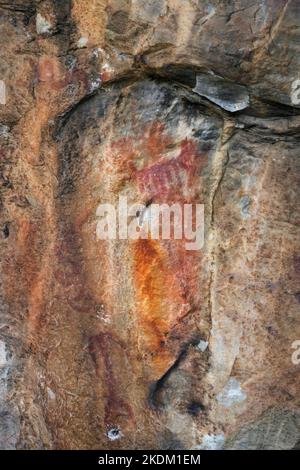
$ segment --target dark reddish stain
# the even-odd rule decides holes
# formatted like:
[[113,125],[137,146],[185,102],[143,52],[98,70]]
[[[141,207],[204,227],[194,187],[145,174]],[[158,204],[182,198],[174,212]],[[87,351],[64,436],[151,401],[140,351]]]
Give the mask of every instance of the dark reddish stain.
[[[197,179],[207,163],[207,153],[200,151],[198,142],[193,139],[184,139],[179,143],[173,142],[171,137],[165,131],[164,125],[160,122],[153,122],[144,129],[142,133],[132,137],[123,137],[112,143],[106,152],[104,161],[109,162],[104,172],[114,174],[115,190],[118,191],[118,184],[123,185],[126,180],[132,180],[136,182],[140,191],[148,199],[155,199],[155,202],[167,202],[166,198],[174,201],[182,198],[180,194],[183,187],[192,188],[197,187]],[[171,151],[175,156],[167,156]],[[143,168],[139,168],[142,162]]]
[[295,256],[294,259],[294,268],[296,273],[299,274],[300,274],[300,256]]
[[300,292],[297,292],[295,295],[295,297],[299,304],[300,302]]
[[197,143],[198,142],[186,139],[181,144],[181,149],[179,154],[176,158],[168,159],[162,157],[154,164],[142,170],[137,172],[137,179],[140,190],[150,195],[164,196],[169,195],[172,190],[177,191],[184,183],[189,187],[193,187],[193,182],[200,172],[206,161],[206,156],[198,154]]
[[109,333],[99,333],[98,335],[92,336],[89,340],[89,351],[95,366],[97,376],[100,377],[102,370],[103,370],[106,393],[105,414],[104,421],[107,428],[113,427],[119,422],[120,418],[128,420],[129,424],[134,422],[133,412],[129,404],[121,397],[121,393],[118,389],[118,384],[113,371],[113,366],[112,355],[113,351],[117,349],[122,352],[125,350],[125,345],[120,341],[113,337],[113,335]]

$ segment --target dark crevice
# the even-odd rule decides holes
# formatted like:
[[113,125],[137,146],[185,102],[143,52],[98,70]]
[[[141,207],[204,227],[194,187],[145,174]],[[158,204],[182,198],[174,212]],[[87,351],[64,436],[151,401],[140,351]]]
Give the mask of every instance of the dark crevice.
[[10,232],[9,227],[9,223],[5,223],[2,229],[3,238],[6,239],[9,237]]
[[295,446],[294,446],[292,450],[300,450],[300,439]]
[[92,99],[97,93],[96,91],[92,93],[87,95],[86,95],[71,107],[63,114],[58,116],[57,120],[57,124],[54,128],[54,136],[58,136],[69,120],[76,111],[84,104]]
[[150,386],[150,390],[148,400],[152,408],[157,409],[161,409],[162,405],[159,396],[160,392],[164,389],[168,380],[173,372],[178,368],[182,361],[186,358],[191,346],[196,346],[199,342],[199,337],[183,347],[180,353],[177,358],[173,364],[160,379]]
[[205,408],[203,404],[199,402],[193,401],[187,407],[187,412],[191,415],[195,417],[204,412]]
[[24,5],[20,4],[16,4],[14,5],[10,3],[4,2],[6,3],[0,3],[0,9],[2,9],[10,12],[15,13],[25,14],[31,17],[35,14],[36,10],[36,8],[34,4]]
[[[119,84],[121,89],[123,85],[127,85],[135,82],[137,79],[136,75],[132,75],[124,77],[123,76],[111,81],[106,83],[98,90],[96,90],[88,94],[83,97],[62,114],[57,117],[56,124],[54,127],[54,136],[58,137],[67,123],[70,119],[76,112],[81,106],[90,101],[98,95],[105,90],[107,90],[116,84]],[[140,79],[145,78],[144,76]]]
[[56,31],[51,35],[57,35],[61,34],[67,37],[69,37],[72,29],[74,29],[74,26],[71,21],[71,0],[66,0],[62,3],[61,0],[53,0],[53,5],[55,10],[56,18]]
[[[28,3],[28,5],[16,4],[15,5],[11,3],[5,2],[1,3],[0,4],[0,10],[6,11],[9,14],[23,15],[23,22],[24,26],[28,26],[33,16],[34,17],[36,13],[36,7],[38,3],[34,2]],[[12,17],[13,24],[16,26],[17,23],[13,22],[16,21],[16,17]]]

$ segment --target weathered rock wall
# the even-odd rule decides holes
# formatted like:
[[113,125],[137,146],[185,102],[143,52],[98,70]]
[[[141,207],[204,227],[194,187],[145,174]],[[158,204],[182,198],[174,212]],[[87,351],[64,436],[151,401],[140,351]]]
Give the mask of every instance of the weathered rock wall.
[[[35,0],[0,1],[0,78],[6,87],[5,103],[0,106],[0,447],[29,449],[199,449],[206,448],[293,449],[300,440],[299,361],[292,361],[293,343],[300,339],[299,183],[300,179],[300,3],[296,0],[228,1],[210,0]],[[96,236],[98,204],[116,202],[125,195],[131,203],[202,203],[205,208],[205,244],[200,251],[186,251],[183,241],[131,240],[100,241]]]

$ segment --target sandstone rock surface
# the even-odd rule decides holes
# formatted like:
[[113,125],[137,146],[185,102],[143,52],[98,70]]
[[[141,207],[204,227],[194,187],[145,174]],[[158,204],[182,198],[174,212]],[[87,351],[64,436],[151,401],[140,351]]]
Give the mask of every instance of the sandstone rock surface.
[[[292,449],[300,446],[300,361],[292,360],[294,342],[300,340],[300,239],[299,235],[300,129],[300,3],[296,0],[226,1],[210,0],[0,0],[0,77],[5,87],[5,102],[0,109],[0,449]],[[154,203],[202,203],[205,208],[205,244],[200,251],[187,251],[182,240],[100,240],[96,237],[99,203],[117,204],[120,196],[149,207]]]

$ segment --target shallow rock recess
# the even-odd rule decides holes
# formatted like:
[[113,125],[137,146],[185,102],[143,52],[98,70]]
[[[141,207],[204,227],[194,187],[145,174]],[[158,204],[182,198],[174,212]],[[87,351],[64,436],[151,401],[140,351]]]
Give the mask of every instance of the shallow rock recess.
[[[300,447],[300,357],[292,346],[300,339],[300,207],[300,3],[296,0],[55,0],[0,0],[0,75],[2,95],[0,107],[0,449],[290,449]],[[125,195],[131,203],[202,203],[205,208],[205,246],[199,251],[187,251],[182,240],[99,240],[96,235],[98,204],[116,202]]]

